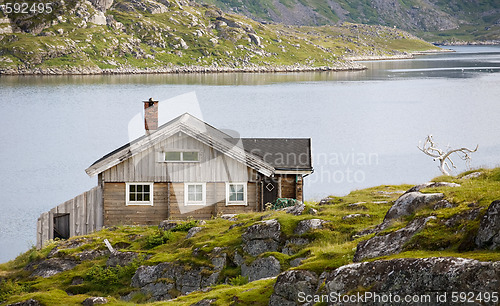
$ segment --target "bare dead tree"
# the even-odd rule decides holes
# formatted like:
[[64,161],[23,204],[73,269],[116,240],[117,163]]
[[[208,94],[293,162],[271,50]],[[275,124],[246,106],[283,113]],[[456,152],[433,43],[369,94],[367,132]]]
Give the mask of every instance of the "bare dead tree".
[[432,135],[428,135],[423,145],[422,146],[420,141],[419,144],[418,149],[427,155],[433,157],[435,162],[436,160],[440,162],[440,171],[445,175],[450,175],[448,171],[451,171],[451,167],[456,168],[456,167],[450,156],[454,153],[460,157],[461,159],[465,161],[467,166],[470,166],[471,157],[470,154],[478,150],[478,144],[474,150],[464,147],[456,149],[452,149],[448,147],[445,151],[436,147],[437,143],[434,142]]

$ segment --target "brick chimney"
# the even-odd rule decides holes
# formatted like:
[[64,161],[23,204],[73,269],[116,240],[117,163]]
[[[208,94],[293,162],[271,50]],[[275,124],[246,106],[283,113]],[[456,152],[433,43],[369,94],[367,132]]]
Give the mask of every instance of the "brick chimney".
[[148,101],[143,101],[144,103],[144,109],[145,129],[147,134],[156,131],[158,128],[158,101],[154,101],[151,97]]

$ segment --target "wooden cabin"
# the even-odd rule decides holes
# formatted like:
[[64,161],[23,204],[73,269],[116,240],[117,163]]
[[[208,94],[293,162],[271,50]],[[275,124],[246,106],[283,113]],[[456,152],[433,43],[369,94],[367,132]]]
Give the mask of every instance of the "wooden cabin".
[[303,178],[312,173],[311,150],[311,139],[264,138],[235,138],[186,113],[158,127],[158,102],[150,100],[144,103],[145,135],[109,153],[92,164],[85,172],[90,176],[97,176],[98,183],[97,187],[62,204],[45,213],[38,219],[37,246],[41,247],[44,241],[57,237],[62,238],[89,233],[104,226],[125,225],[155,225],[166,219],[176,220],[190,218],[205,219],[224,214],[234,214],[263,210],[266,203],[274,201],[278,198],[292,198],[303,201]]

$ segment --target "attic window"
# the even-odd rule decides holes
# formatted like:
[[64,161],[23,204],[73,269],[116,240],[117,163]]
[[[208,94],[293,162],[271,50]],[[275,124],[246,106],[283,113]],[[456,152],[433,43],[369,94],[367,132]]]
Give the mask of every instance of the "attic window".
[[153,183],[126,183],[126,205],[153,205]]
[[164,157],[166,162],[198,162],[199,160],[199,152],[195,151],[172,151],[168,152],[165,152]]

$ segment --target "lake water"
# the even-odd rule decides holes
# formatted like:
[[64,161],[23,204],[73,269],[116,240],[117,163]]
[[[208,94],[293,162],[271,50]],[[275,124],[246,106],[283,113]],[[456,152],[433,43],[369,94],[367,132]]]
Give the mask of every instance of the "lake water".
[[[168,105],[166,117],[188,111],[219,128],[232,130],[244,137],[312,137],[314,173],[305,179],[305,195],[307,199],[318,199],[331,194],[343,195],[354,189],[383,184],[422,183],[440,174],[436,163],[417,149],[417,145],[430,133],[444,149],[447,145],[475,147],[479,143],[479,150],[472,155],[472,167],[500,165],[500,46],[468,46],[454,48],[455,53],[422,56],[408,60],[365,62],[369,70],[352,72],[190,75],[61,76],[0,77],[0,185],[3,189],[0,204],[0,263],[12,259],[35,243],[36,218],[43,212],[95,186],[97,179],[88,177],[84,171],[89,165],[103,155],[134,138],[138,115],[142,109],[142,101],[152,97]],[[466,169],[461,160],[457,159],[455,174]]]

